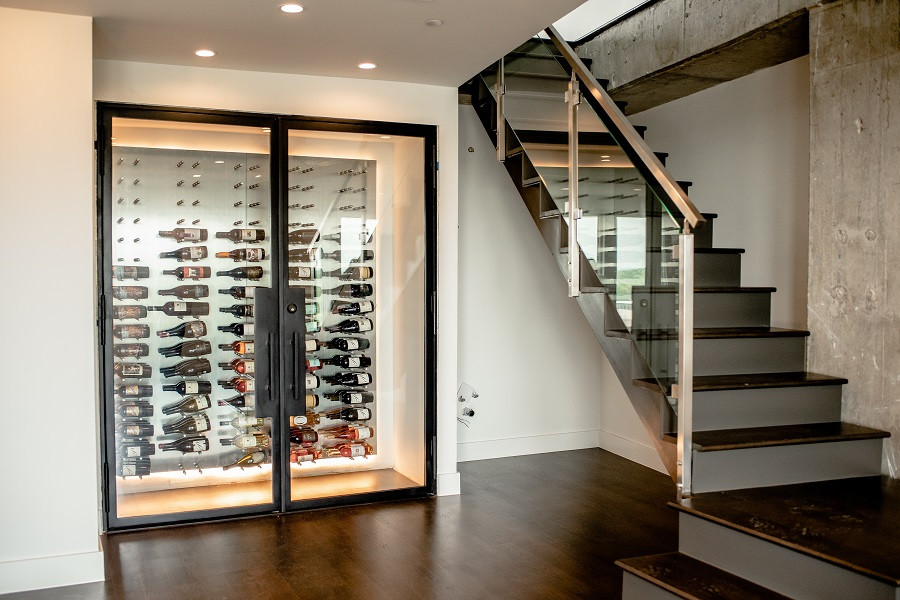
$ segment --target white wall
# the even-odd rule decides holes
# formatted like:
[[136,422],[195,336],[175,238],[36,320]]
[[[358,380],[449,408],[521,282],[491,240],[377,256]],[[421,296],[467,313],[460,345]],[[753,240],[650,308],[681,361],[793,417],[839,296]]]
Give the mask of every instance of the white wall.
[[670,153],[666,164],[677,179],[694,181],[688,195],[701,211],[719,213],[714,225],[714,244],[719,247],[741,247],[747,250],[742,261],[742,285],[777,286],[772,305],[773,326],[806,328],[808,245],[809,134],[809,59],[802,57],[669,103],[630,117],[632,123],[648,126],[647,139],[652,149]]
[[567,296],[565,281],[503,165],[498,162],[490,140],[471,106],[460,106],[459,369],[460,379],[474,388],[480,397],[465,404],[477,411],[468,426],[459,425],[459,460],[470,460],[599,446],[662,471],[662,464],[577,303]]
[[0,593],[99,580],[103,579],[103,556],[99,549],[99,511],[95,302],[91,64],[92,38],[90,18],[0,8],[0,132],[0,178],[4,182],[0,200],[3,212],[2,254],[10,259],[0,314],[0,327],[7,342],[3,356],[5,378],[0,405],[10,420],[0,437],[2,491],[0,495]]

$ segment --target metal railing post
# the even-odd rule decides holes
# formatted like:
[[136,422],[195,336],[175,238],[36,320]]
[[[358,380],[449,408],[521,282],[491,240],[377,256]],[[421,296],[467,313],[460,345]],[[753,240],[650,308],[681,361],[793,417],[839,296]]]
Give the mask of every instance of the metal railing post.
[[576,297],[580,295],[580,254],[577,235],[578,227],[578,221],[581,217],[581,211],[579,207],[578,166],[579,162],[578,127],[578,106],[581,101],[579,83],[576,74],[573,72],[568,85],[566,96],[568,119],[568,212],[569,216],[568,229],[568,249],[569,297]]
[[497,157],[499,162],[504,162],[506,158],[506,129],[504,99],[506,91],[505,80],[505,59],[501,58],[498,63],[498,69],[496,87],[496,123]]
[[677,491],[679,500],[692,494],[692,447],[693,417],[692,395],[693,387],[693,334],[694,312],[694,238],[689,226],[686,222],[679,238],[678,254],[679,262],[679,289],[678,378],[677,389],[673,393],[677,398],[678,413],[677,448]]

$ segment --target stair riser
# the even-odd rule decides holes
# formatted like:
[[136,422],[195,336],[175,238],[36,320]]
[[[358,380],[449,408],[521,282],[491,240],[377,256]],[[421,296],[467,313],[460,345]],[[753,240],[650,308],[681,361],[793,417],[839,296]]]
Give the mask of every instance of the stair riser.
[[695,285],[699,287],[739,287],[741,280],[741,254],[715,254],[695,253]]
[[[768,327],[770,323],[770,292],[735,293],[694,293],[694,325],[698,328],[747,327]],[[678,325],[676,320],[677,294],[669,293],[641,293],[634,293],[634,327],[641,329],[675,329]]]
[[623,572],[623,581],[622,600],[683,600],[681,596],[676,595],[628,572]]
[[679,516],[679,551],[688,555],[797,600],[845,600],[853,598],[872,600],[896,600],[898,592],[894,587],[851,571],[749,535],[682,512]]
[[693,422],[695,431],[730,429],[831,422],[840,421],[842,387],[838,385],[825,386],[800,386],[794,387],[694,392]]
[[[702,339],[694,340],[694,354],[693,367],[695,376],[755,373],[772,373],[804,370],[805,356],[804,338],[748,338]],[[677,377],[677,364],[678,344],[677,340],[638,340],[637,345],[643,356],[648,358],[655,375],[659,377]]]
[[[693,232],[695,248],[713,248],[713,243],[714,219],[710,219],[698,230]],[[673,237],[677,240],[677,234],[670,237]]]
[[779,485],[855,477],[876,476],[880,474],[882,439],[868,439],[837,442],[789,445],[743,449],[699,452],[693,451],[693,493]]

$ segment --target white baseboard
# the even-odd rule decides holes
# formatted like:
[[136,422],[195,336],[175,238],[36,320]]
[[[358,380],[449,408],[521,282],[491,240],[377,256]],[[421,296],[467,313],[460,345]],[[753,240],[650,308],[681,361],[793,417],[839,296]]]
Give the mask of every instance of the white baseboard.
[[437,474],[437,495],[440,496],[459,495],[461,489],[460,476],[460,472],[452,472],[454,473]]
[[598,434],[600,448],[627,459],[647,467],[668,475],[667,471],[655,448],[640,443],[603,430],[598,430]]
[[458,443],[457,461],[461,462],[524,455],[598,447],[598,431],[593,429],[588,431],[572,432],[492,440]]
[[104,560],[102,551],[1,562],[0,563],[0,594],[102,581],[104,580]]

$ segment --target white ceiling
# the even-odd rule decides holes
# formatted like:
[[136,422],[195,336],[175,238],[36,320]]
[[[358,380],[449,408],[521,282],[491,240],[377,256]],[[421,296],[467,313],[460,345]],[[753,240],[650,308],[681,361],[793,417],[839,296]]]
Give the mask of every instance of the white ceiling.
[[[581,4],[582,0],[299,0],[306,10],[292,16],[278,10],[284,0],[0,0],[0,6],[94,17],[94,58],[259,71],[403,81],[455,87],[501,56]],[[193,56],[198,48],[212,48],[218,55],[207,60]],[[355,65],[366,60],[379,64],[374,71],[362,71]],[[430,18],[444,20],[442,27],[431,27],[423,23]]]

